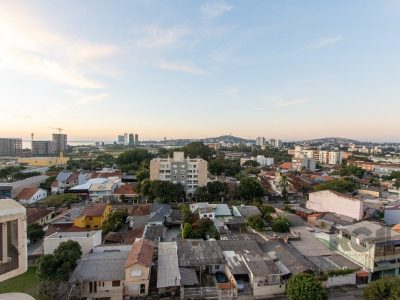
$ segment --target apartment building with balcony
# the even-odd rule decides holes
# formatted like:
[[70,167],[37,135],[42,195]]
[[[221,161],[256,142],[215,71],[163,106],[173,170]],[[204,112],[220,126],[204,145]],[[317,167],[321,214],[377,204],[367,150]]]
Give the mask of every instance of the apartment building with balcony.
[[173,157],[171,158],[155,158],[150,161],[150,180],[156,180],[169,181],[176,184],[179,183],[183,185],[188,195],[192,195],[197,188],[197,187],[206,186],[207,182],[207,168],[208,164],[207,161],[200,158],[184,158],[184,152],[174,152]]
[[400,275],[400,233],[395,231],[390,228],[374,222],[368,221],[365,221],[342,227],[339,232],[337,250],[345,256],[350,259],[361,265],[368,274],[368,281],[375,280],[385,276],[396,276]]

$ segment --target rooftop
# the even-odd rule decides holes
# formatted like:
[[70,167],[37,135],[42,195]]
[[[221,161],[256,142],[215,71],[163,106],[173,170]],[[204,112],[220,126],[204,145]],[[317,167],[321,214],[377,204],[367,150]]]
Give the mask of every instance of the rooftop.
[[131,251],[130,251],[125,264],[125,268],[127,268],[136,264],[139,264],[146,267],[150,268],[152,264],[153,256],[153,250],[154,252],[153,244],[152,242],[145,239],[141,239],[133,243]]
[[362,241],[375,242],[381,242],[395,240],[400,240],[400,233],[395,231],[390,228],[374,222],[368,221],[364,221],[357,223],[342,227],[341,230],[351,235],[356,237]]
[[180,286],[181,282],[180,283],[181,278],[178,261],[177,246],[176,242],[163,242],[159,244],[158,249],[158,258],[157,281],[157,288],[163,288],[167,287]]
[[217,241],[207,240],[208,241],[200,240],[190,240],[178,240],[178,252],[179,262],[180,266],[185,267],[202,266],[206,265],[219,264],[223,263],[222,251],[219,246]]
[[49,209],[45,208],[27,208],[26,212],[27,216],[27,225],[32,224],[38,221],[42,218],[52,213],[53,211]]
[[82,212],[82,215],[84,215],[87,217],[91,217],[102,216],[104,212],[108,205],[107,203],[93,203],[93,204],[84,208]]
[[70,279],[71,282],[79,282],[102,281],[125,280],[125,271],[124,266],[128,256],[129,252],[125,251],[113,251],[111,252],[92,253],[84,257],[79,261],[77,266],[71,276]]
[[23,188],[18,194],[15,198],[15,199],[19,201],[22,200],[30,199],[38,190],[39,192],[39,188],[35,187],[26,187],[28,188]]
[[17,202],[11,199],[6,199],[8,198],[4,199],[1,199],[0,202],[0,217],[10,216],[11,215],[26,214],[26,210],[24,206],[23,206]]
[[87,238],[92,237],[100,232],[101,234],[101,230],[97,230],[93,231],[89,231],[73,232],[75,231],[67,232],[56,232],[47,237],[47,239],[73,238]]

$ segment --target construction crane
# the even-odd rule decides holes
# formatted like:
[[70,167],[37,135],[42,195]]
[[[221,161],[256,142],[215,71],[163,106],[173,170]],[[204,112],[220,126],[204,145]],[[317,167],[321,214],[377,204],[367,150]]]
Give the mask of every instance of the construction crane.
[[49,127],[50,129],[54,129],[58,130],[59,134],[61,134],[61,131],[64,129],[60,128]]

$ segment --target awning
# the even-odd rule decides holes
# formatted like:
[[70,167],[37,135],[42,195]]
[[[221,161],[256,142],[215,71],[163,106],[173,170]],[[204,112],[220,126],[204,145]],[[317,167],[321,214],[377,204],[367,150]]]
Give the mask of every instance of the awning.
[[356,272],[356,277],[369,277],[369,273],[366,271],[358,271],[360,272]]

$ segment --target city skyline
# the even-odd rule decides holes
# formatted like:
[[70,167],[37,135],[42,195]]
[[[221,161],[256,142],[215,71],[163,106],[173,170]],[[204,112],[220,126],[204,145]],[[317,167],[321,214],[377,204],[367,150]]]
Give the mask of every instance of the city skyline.
[[286,1],[189,1],[138,1],[111,2],[105,1],[70,1],[66,2],[42,1],[1,1],[0,6],[0,79],[3,87],[0,91],[0,111],[2,116],[1,137],[19,137],[30,141],[30,132],[35,133],[35,139],[49,139],[54,132],[48,127],[62,127],[70,140],[113,141],[120,132],[137,132],[143,140],[157,140],[179,138],[203,138],[228,134],[248,138],[263,136],[288,140],[298,140],[336,136],[366,141],[400,142],[398,116],[400,103],[397,99],[400,89],[396,79],[400,77],[399,64],[400,4],[395,1],[338,1],[329,4],[313,1],[298,3]]

